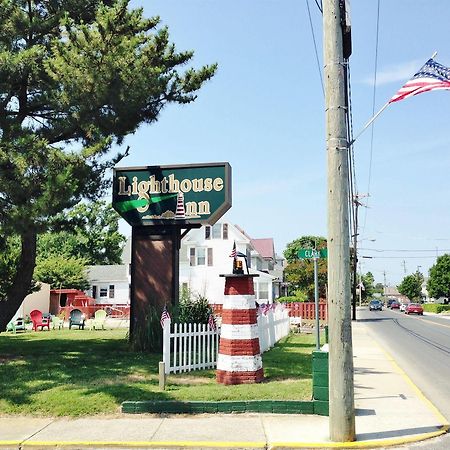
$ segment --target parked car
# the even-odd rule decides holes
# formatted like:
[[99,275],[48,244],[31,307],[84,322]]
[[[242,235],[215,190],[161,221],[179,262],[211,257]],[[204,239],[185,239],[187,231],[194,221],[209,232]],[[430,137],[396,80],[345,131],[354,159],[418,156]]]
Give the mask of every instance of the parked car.
[[400,308],[400,304],[399,302],[394,300],[395,301],[391,302],[390,306],[391,310],[394,309],[398,309]]
[[396,301],[395,299],[388,299],[387,302],[387,307],[388,307],[390,308],[392,303]]
[[424,312],[422,305],[421,305],[417,303],[411,303],[406,307],[405,314],[414,314],[423,315],[423,310]]
[[381,301],[377,300],[371,300],[369,304],[369,309],[370,311],[377,310],[381,311],[382,309],[382,305]]

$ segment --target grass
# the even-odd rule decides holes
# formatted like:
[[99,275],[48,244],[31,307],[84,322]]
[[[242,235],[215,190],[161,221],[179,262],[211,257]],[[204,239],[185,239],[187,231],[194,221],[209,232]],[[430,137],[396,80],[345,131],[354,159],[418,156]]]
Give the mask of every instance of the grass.
[[160,391],[158,385],[158,363],[161,359],[161,354],[136,353],[129,351],[124,328],[106,331],[58,330],[0,335],[0,414],[7,415],[21,414],[45,416],[76,416],[118,413],[122,401],[155,400],[250,400],[267,399],[290,400],[311,400],[311,353],[314,348],[313,336],[309,335],[292,334],[278,343],[276,347],[263,355],[265,379],[263,383],[248,385],[224,386],[215,382],[215,370],[198,371],[168,376],[166,391]]

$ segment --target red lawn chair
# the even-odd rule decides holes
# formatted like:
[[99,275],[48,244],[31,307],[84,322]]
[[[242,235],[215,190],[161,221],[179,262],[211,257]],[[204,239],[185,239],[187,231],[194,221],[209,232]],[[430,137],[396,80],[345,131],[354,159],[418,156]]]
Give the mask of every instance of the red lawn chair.
[[32,321],[33,325],[32,329],[37,332],[37,328],[40,327],[42,331],[45,326],[49,331],[50,329],[50,321],[48,318],[44,318],[42,312],[38,310],[34,310],[30,312],[30,317]]

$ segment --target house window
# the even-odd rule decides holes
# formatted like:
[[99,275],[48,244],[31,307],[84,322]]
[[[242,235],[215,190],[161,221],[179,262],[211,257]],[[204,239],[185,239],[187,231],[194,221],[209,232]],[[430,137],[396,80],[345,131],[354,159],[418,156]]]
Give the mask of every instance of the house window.
[[208,266],[213,266],[213,248],[209,248],[207,249],[208,259]]
[[109,298],[112,299],[114,298],[114,285],[109,285]]
[[229,224],[225,223],[223,225],[223,239],[226,240],[228,239],[228,225]]
[[93,286],[92,287],[92,296],[94,299],[97,298],[97,286],[95,285]]
[[196,265],[206,265],[206,249],[201,247],[200,247],[196,249]]
[[218,223],[212,226],[206,226],[205,229],[205,238],[206,240],[213,239],[224,239],[224,240],[228,239],[228,224],[220,224]]
[[221,239],[222,237],[222,224],[214,224],[212,228],[212,238],[215,239]]
[[100,288],[100,298],[106,298],[108,295],[108,289],[106,288]]
[[193,266],[206,265],[206,257],[207,255],[206,250],[208,250],[204,247],[198,247],[194,248],[190,248],[189,258],[190,262],[190,266]]
[[258,286],[258,299],[263,300],[268,300],[269,298],[269,284],[267,283],[259,283]]

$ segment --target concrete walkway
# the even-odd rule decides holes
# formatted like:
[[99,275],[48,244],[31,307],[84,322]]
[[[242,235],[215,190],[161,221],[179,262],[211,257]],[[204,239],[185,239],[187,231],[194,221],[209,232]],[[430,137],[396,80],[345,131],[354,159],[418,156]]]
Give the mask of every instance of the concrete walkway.
[[31,448],[100,448],[169,449],[180,448],[203,449],[259,449],[332,448],[381,448],[426,439],[443,434],[448,428],[446,420],[422,394],[384,349],[371,337],[364,323],[353,323],[353,335],[355,378],[355,396],[357,441],[349,443],[334,443],[329,440],[329,417],[306,415],[245,414],[205,414],[189,416],[179,415],[168,416],[146,415],[118,415],[110,417],[95,416],[80,419],[60,418],[0,417],[0,448],[18,449]]

